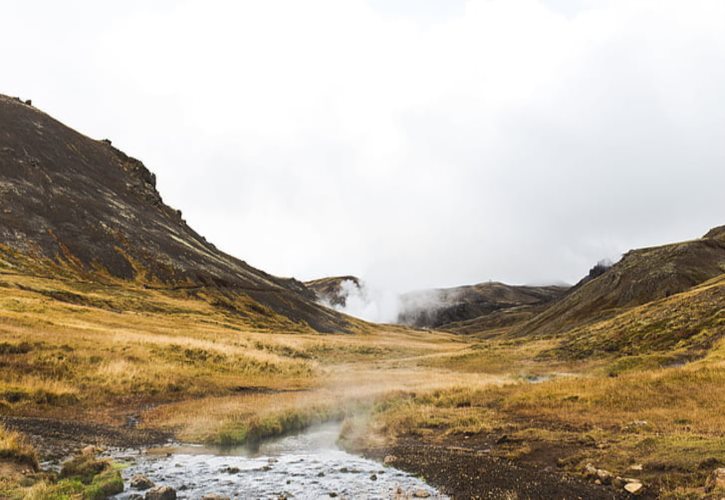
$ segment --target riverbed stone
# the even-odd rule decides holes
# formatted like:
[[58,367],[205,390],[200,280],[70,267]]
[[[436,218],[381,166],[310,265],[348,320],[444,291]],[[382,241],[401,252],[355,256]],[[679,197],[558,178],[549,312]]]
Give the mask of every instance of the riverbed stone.
[[230,500],[230,497],[224,495],[212,493],[213,494],[207,494],[203,496],[202,495],[202,500]]
[[428,498],[432,495],[427,490],[423,489],[418,489],[413,492],[413,497],[416,498]]
[[390,465],[397,461],[397,457],[393,455],[388,455],[384,457],[383,462],[384,465]]
[[172,488],[168,486],[157,486],[148,490],[145,495],[145,500],[177,500],[176,491]]
[[130,488],[137,490],[147,490],[154,487],[156,485],[149,478],[141,474],[137,474],[132,477],[129,482]]

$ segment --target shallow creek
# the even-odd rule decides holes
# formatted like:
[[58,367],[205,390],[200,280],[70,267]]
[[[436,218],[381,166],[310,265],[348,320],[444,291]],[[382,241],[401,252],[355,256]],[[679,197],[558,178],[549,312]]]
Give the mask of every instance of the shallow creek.
[[[114,460],[129,465],[122,471],[126,485],[133,475],[142,474],[158,485],[167,485],[177,489],[178,498],[198,499],[207,494],[215,494],[241,499],[315,499],[319,498],[374,499],[423,497],[446,498],[421,480],[404,472],[346,452],[336,445],[340,430],[340,424],[331,423],[309,429],[307,432],[263,443],[255,452],[245,448],[223,449],[195,446],[173,446],[139,452],[113,452]],[[128,489],[115,498],[126,499],[138,493],[132,490]]]

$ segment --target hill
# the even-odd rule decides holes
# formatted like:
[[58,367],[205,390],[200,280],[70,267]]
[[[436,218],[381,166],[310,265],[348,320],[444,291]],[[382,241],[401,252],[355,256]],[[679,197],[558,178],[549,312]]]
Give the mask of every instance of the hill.
[[495,282],[487,282],[474,285],[450,288],[418,291],[402,295],[400,301],[399,323],[419,327],[447,329],[448,325],[478,318],[500,311],[527,306],[535,306],[549,303],[566,293],[566,287],[556,286],[516,286]]
[[526,322],[514,328],[510,335],[528,337],[554,335],[561,335],[572,329],[611,318],[630,309],[677,294],[721,275],[725,270],[725,232],[722,227],[711,230],[700,239],[630,251],[618,262],[594,278],[588,277],[574,287],[563,297],[547,309]]
[[580,359],[608,355],[631,357],[622,366],[643,364],[655,367],[684,363],[703,356],[725,336],[725,273],[685,291],[629,309],[611,318],[580,326],[568,331],[557,347],[544,354],[558,357]]
[[315,303],[315,295],[297,280],[274,277],[220,251],[186,224],[180,212],[164,204],[155,186],[155,176],[139,161],[114,148],[108,140],[96,141],[84,136],[18,99],[0,95],[0,244],[4,249],[4,264],[16,267],[31,260],[36,269],[44,262],[46,272],[57,272],[61,269],[89,279],[116,279],[141,282],[148,286],[213,290],[220,305],[241,315],[265,321],[276,316],[286,318],[291,326],[306,324],[316,330],[327,332],[345,330],[349,326],[346,318]]
[[314,280],[304,282],[304,285],[315,293],[318,300],[331,305],[345,307],[349,291],[349,287],[353,287],[360,290],[362,286],[361,281],[356,276],[344,276],[326,277]]

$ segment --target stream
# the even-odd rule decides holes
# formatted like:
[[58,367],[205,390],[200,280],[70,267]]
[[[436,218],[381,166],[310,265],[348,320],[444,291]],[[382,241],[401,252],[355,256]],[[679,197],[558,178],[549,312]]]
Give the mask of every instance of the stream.
[[447,498],[418,478],[402,471],[344,451],[337,444],[340,428],[340,423],[329,423],[308,429],[303,433],[262,443],[257,450],[251,451],[247,448],[224,449],[199,446],[172,446],[140,452],[136,451],[114,452],[112,459],[127,466],[122,472],[127,490],[114,498],[129,499],[144,492],[130,490],[128,484],[133,475],[142,474],[158,485],[170,486],[177,490],[178,498],[199,499],[206,495],[215,494],[235,499],[309,499],[328,498],[361,499],[418,498]]

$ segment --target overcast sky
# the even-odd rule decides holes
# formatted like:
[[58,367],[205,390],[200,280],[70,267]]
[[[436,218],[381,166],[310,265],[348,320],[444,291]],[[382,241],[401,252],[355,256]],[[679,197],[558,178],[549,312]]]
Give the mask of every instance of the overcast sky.
[[598,259],[615,257],[630,248],[698,237],[725,218],[725,1],[444,0],[68,1],[3,0],[0,6],[0,92],[32,99],[35,105],[89,136],[108,139],[156,173],[164,201],[182,210],[188,222],[217,246],[271,273],[305,279],[336,274],[356,274],[383,288],[396,291],[497,280],[513,283],[576,282]]

